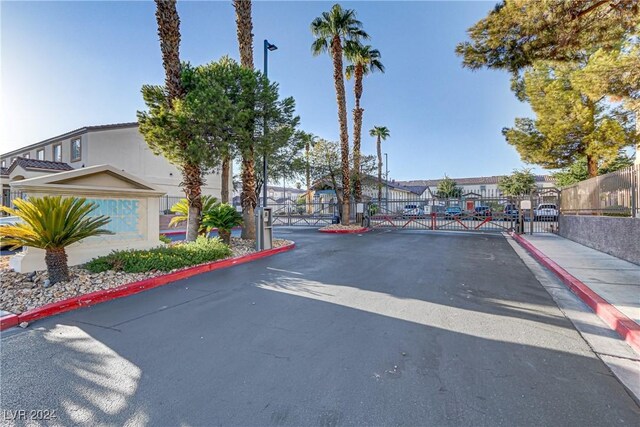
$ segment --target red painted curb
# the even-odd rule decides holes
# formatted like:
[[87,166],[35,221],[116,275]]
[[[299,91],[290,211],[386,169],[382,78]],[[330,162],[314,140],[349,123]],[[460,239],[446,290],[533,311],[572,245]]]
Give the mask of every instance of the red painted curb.
[[528,251],[542,264],[550,270],[564,283],[568,286],[570,290],[589,306],[606,324],[614,330],[636,351],[640,353],[640,326],[591,289],[581,281],[569,273],[529,242],[518,234],[511,232],[510,235],[522,246]]
[[318,231],[323,233],[340,234],[358,234],[365,233],[371,231],[371,228],[364,228],[363,226],[363,228],[351,230],[325,230],[319,229]]
[[19,325],[20,321],[18,316],[14,314],[11,314],[0,317],[0,331],[6,329]]
[[[97,291],[45,305],[16,315],[6,316],[1,319],[0,331],[23,322],[30,322],[35,320],[94,305],[111,300],[139,293],[146,290],[165,285],[178,280],[183,279],[207,272],[242,264],[294,249],[295,243],[288,245],[247,255],[221,260],[186,268],[178,271],[122,285],[115,288]],[[5,319],[12,316],[16,318],[7,319],[5,324]]]

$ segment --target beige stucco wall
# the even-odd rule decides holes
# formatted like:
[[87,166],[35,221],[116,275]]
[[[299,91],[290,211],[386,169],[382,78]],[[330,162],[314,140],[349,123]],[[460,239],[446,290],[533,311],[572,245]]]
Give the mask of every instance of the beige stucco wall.
[[[180,187],[181,177],[180,171],[161,156],[154,155],[149,148],[137,128],[125,128],[87,133],[86,151],[82,155],[86,160],[85,165],[90,166],[100,164],[109,164],[140,177],[149,182],[158,186],[170,196],[180,196],[184,194]],[[206,175],[202,194],[213,195],[219,198],[221,190],[221,176],[217,173]]]
[[[104,164],[110,164],[121,170],[131,173],[160,188],[170,196],[183,196],[184,193],[180,186],[181,178],[180,171],[163,157],[154,155],[148,147],[137,127],[126,127],[113,129],[90,131],[79,136],[52,141],[41,147],[20,151],[9,156],[2,156],[8,168],[12,157],[29,153],[31,159],[36,159],[37,150],[44,148],[45,152],[45,160],[53,161],[53,145],[61,145],[62,162],[68,163],[74,169]],[[206,175],[205,179],[206,183],[202,190],[204,195],[212,195],[219,198],[221,191],[221,176],[216,173]],[[81,138],[81,160],[71,162],[71,140]],[[230,181],[230,193],[233,185]],[[233,177],[233,170],[229,172]]]

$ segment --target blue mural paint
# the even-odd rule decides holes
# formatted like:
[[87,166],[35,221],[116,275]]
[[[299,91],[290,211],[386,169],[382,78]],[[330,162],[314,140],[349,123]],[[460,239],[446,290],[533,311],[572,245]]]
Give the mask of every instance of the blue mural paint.
[[102,215],[110,217],[111,221],[104,227],[115,233],[117,238],[122,238],[143,237],[138,233],[139,211],[139,200],[131,199],[87,199],[87,202],[96,204],[96,208],[92,211],[91,216],[98,216]]

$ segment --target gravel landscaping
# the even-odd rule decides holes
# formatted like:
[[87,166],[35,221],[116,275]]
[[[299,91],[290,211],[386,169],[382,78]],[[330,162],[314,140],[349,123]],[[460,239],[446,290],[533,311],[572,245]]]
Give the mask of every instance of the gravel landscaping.
[[[72,279],[68,282],[63,282],[47,287],[43,286],[48,277],[46,270],[27,274],[21,274],[9,269],[8,264],[10,256],[1,256],[0,261],[0,309],[13,313],[19,313],[54,302],[100,290],[110,289],[129,283],[168,273],[155,271],[143,273],[129,273],[110,271],[93,274],[79,266],[70,267],[69,271]],[[242,256],[255,252],[255,241],[232,238],[231,247],[234,257]],[[276,238],[273,243],[275,247],[285,246],[293,242]]]
[[331,224],[323,227],[318,230],[323,231],[352,231],[361,230],[364,228],[363,226],[358,224],[351,225],[345,226],[347,225],[337,224]]

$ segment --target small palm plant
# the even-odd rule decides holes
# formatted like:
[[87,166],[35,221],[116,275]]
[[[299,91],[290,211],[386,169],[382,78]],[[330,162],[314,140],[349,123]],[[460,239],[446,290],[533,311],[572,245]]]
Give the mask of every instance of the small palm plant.
[[110,218],[105,216],[92,217],[88,215],[97,207],[94,203],[87,203],[85,198],[67,198],[46,196],[41,198],[31,198],[27,200],[14,199],[15,209],[0,206],[0,210],[23,220],[13,225],[0,226],[0,238],[14,249],[24,245],[45,250],[45,257],[49,278],[51,284],[69,280],[69,276],[66,247],[88,237],[99,235],[114,234],[109,230],[101,228],[110,222]]
[[223,242],[229,245],[230,243],[231,231],[233,227],[242,225],[243,221],[242,215],[232,206],[225,203],[217,205],[204,215],[202,222],[208,229],[214,228],[218,228],[218,233]]
[[[182,199],[176,203],[169,209],[176,214],[171,220],[169,224],[170,227],[176,227],[182,223],[186,223],[188,219],[188,203],[187,199]],[[205,195],[201,197],[203,206],[201,211],[203,216],[213,208],[219,201],[214,197]],[[206,226],[201,223],[199,231],[200,234],[205,234],[206,230]]]

